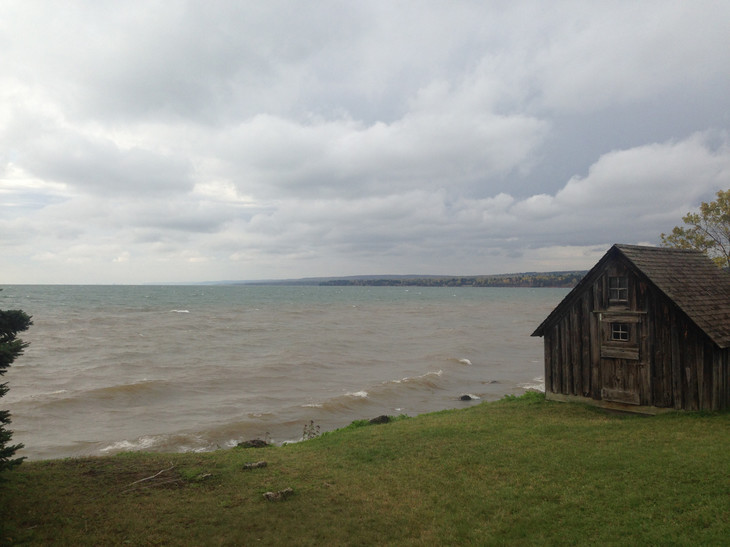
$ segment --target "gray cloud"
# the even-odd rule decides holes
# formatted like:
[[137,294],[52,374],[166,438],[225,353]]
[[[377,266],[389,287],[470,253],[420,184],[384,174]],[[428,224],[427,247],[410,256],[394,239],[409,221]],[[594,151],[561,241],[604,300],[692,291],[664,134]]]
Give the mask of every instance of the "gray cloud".
[[613,241],[654,243],[688,211],[730,185],[730,50],[725,46],[730,7],[718,2],[508,3],[371,2],[356,5],[330,1],[307,5],[291,2],[68,2],[63,9],[40,0],[2,4],[0,42],[0,237],[0,282],[134,282],[420,272],[467,274],[588,267]]

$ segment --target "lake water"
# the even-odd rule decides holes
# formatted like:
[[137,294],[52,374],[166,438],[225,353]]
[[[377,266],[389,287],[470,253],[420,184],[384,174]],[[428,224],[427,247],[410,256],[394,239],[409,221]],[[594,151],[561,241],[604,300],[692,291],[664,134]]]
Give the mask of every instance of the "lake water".
[[[11,389],[0,401],[0,407],[12,411],[13,442],[27,445],[19,454],[34,459],[110,454],[125,450],[200,451],[232,446],[243,440],[262,438],[276,443],[299,440],[310,419],[324,431],[380,415],[409,415],[470,405],[544,387],[542,340],[529,335],[567,293],[566,289],[352,287],[217,285],[213,286],[4,286],[0,296],[0,309],[21,309],[33,316],[34,325],[19,337],[32,344],[3,377]],[[459,400],[468,393],[473,401]]]

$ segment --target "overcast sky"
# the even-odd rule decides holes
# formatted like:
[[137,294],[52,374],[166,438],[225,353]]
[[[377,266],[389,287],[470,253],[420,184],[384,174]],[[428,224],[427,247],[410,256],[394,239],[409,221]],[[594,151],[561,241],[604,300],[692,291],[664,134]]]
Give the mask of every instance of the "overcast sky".
[[368,274],[481,274],[590,268],[613,242],[659,244],[659,234],[681,223],[682,216],[730,185],[730,2],[716,1],[379,1],[68,1],[1,0],[0,5],[0,283],[130,283],[227,280]]

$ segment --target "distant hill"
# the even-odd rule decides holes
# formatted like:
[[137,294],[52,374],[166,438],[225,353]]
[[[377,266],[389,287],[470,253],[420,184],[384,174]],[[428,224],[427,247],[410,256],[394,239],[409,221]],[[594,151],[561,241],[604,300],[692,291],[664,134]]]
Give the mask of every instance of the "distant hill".
[[587,272],[583,271],[561,271],[559,272],[534,272],[476,276],[411,275],[368,275],[337,277],[306,278],[287,280],[268,280],[241,282],[233,282],[233,284],[260,285],[305,285],[328,286],[412,286],[435,287],[546,287],[573,288]]

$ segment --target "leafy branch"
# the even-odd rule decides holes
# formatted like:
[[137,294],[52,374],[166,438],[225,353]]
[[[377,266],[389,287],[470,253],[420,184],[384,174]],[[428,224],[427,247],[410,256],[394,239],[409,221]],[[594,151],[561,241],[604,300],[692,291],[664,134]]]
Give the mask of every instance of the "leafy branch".
[[700,205],[699,213],[688,213],[682,219],[687,227],[675,226],[670,234],[661,233],[662,244],[667,247],[698,250],[704,253],[709,257],[719,266],[725,268],[730,267],[730,190],[724,191],[717,191],[717,200],[708,203],[704,202]]

